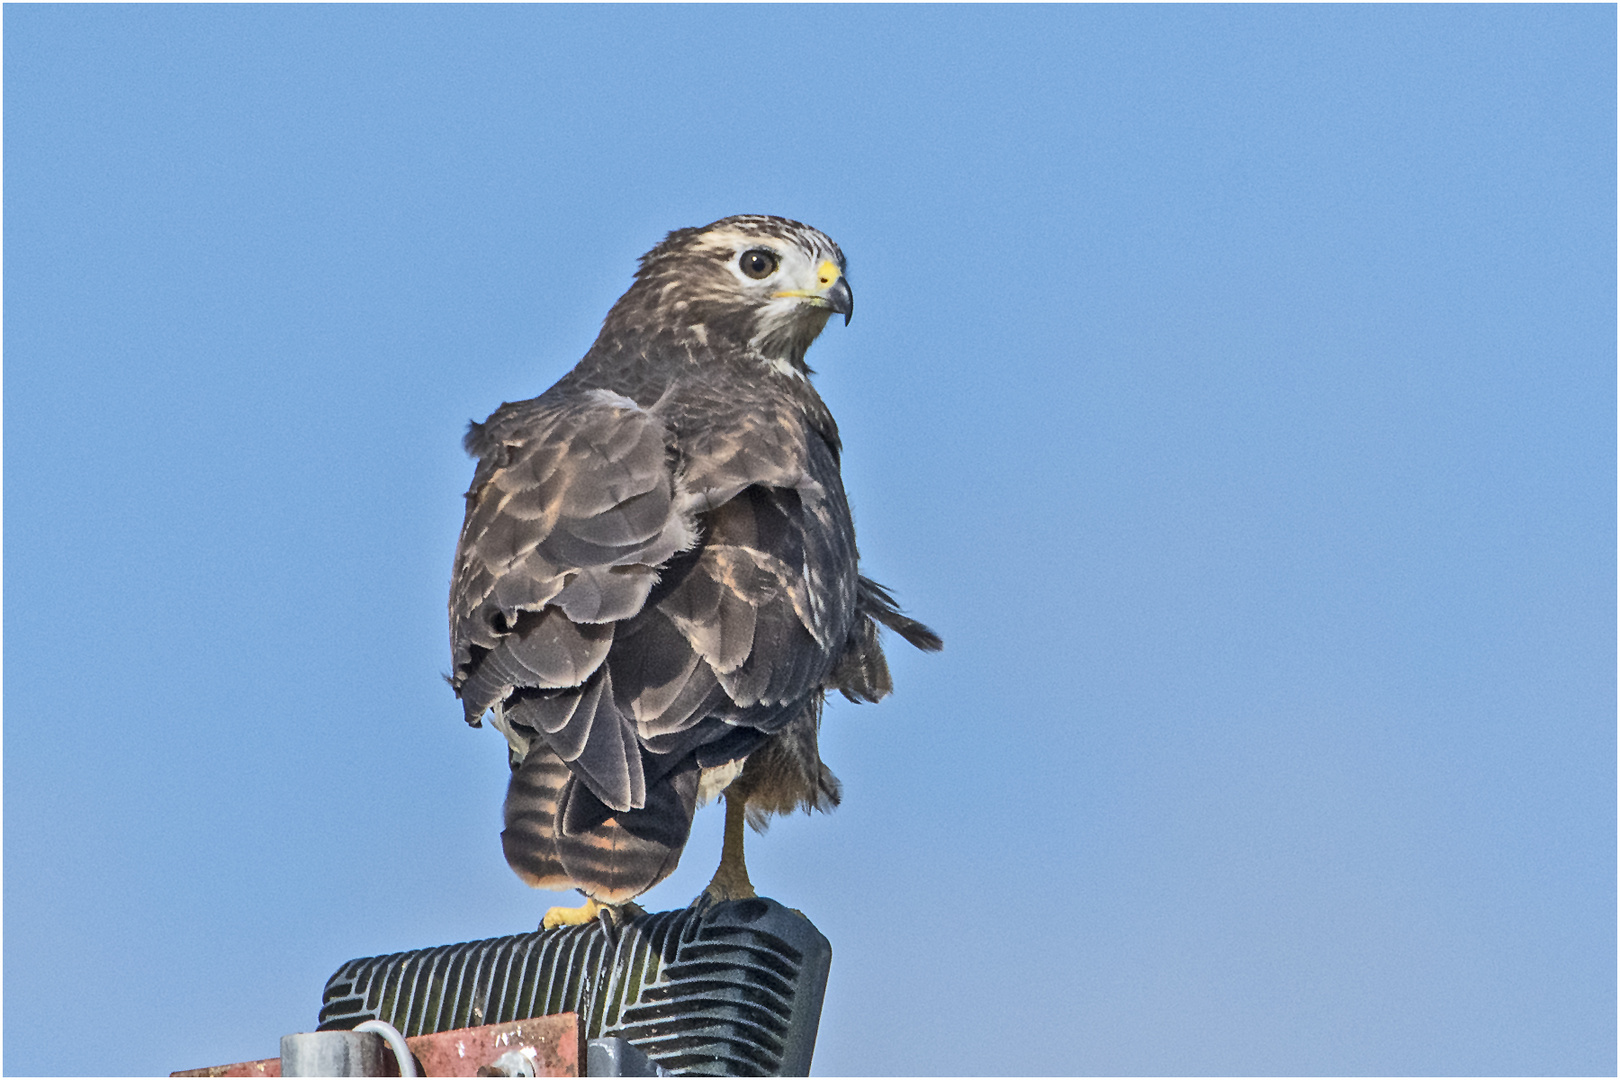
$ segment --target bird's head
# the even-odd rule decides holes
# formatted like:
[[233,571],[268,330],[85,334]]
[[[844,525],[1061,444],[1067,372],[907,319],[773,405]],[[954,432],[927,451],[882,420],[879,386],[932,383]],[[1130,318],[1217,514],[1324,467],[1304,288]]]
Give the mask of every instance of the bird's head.
[[845,277],[846,261],[838,246],[821,231],[786,218],[741,214],[702,227],[677,230],[642,258],[634,285],[617,306],[646,326],[676,326],[704,338],[716,336],[741,344],[770,361],[786,361],[802,371],[805,352],[832,314],[843,314],[847,325],[853,309],[852,291]]

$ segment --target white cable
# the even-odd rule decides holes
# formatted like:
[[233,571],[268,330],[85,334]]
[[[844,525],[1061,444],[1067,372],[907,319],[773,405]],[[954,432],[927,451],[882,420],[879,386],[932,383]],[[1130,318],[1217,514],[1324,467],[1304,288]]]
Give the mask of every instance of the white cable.
[[388,1044],[398,1063],[399,1073],[402,1078],[414,1078],[419,1076],[415,1064],[414,1058],[401,1033],[389,1023],[376,1019],[370,1019],[359,1024],[351,1030],[358,1032],[372,1032],[380,1035]]

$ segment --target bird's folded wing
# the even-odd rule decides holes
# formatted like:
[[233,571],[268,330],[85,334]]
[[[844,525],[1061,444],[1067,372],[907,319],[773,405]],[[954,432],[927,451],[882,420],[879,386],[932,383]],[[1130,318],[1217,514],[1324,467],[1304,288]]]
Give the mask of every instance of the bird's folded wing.
[[[682,447],[683,467],[682,480],[688,503],[699,512],[718,508],[749,486],[797,490],[808,501],[824,497],[823,486],[816,477],[815,459],[828,451],[806,428],[802,418],[788,403],[774,400],[760,401],[756,409],[740,414],[732,413],[725,424],[703,424],[701,399],[692,408],[698,422],[686,424]],[[832,476],[837,477],[836,462],[832,465]]]
[[702,445],[681,445],[679,471],[672,468],[669,432],[659,414],[601,390],[560,402],[536,401],[507,406],[469,433],[469,448],[480,455],[456,563],[451,615],[457,684],[469,722],[504,702],[503,726],[541,738],[609,810],[640,808],[664,773],[693,751],[712,743],[740,756],[758,743],[738,728],[767,733],[779,729],[820,686],[847,634],[855,604],[853,529],[842,499],[827,497],[838,476],[830,451],[767,409],[743,431],[705,427]]
[[696,540],[690,514],[682,510],[663,423],[628,399],[599,390],[554,402],[543,399],[504,406],[484,425],[473,425],[466,442],[481,459],[471,488],[454,570],[450,609],[455,681],[471,721],[515,687],[556,688],[579,686],[601,665],[612,644],[613,624],[640,611],[657,579],[658,567]]

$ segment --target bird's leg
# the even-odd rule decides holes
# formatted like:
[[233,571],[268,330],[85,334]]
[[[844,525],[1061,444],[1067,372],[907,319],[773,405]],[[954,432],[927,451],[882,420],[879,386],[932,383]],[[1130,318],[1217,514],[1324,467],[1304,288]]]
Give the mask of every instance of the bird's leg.
[[588,896],[584,904],[575,908],[558,906],[550,908],[542,918],[541,929],[550,929],[562,926],[574,926],[585,925],[605,915],[616,924],[621,924],[646,913],[644,909],[632,902],[616,905],[604,904]]
[[757,895],[749,879],[744,856],[745,816],[745,799],[727,792],[725,796],[725,820],[723,845],[720,863],[711,881],[702,894],[712,901],[720,901],[752,898]]

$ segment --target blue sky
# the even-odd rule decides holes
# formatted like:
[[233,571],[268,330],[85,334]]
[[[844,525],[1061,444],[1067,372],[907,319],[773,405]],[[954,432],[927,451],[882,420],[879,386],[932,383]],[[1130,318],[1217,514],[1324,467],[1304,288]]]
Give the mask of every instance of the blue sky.
[[[1616,1066],[1615,10],[1611,7],[70,7],[5,9],[4,1066],[8,1073],[148,1073],[274,1055],[280,1034],[313,1027],[325,978],[347,958],[527,930],[558,896],[530,892],[504,867],[497,837],[506,766],[498,734],[466,729],[448,689],[444,599],[469,465],[458,445],[466,421],[543,390],[581,356],[640,255],[668,230],[740,212],[780,213],[819,226],[848,253],[858,317],[828,330],[809,355],[840,425],[866,569],[948,641],[938,657],[891,648],[898,692],[881,706],[830,706],[822,750],[847,791],[835,815],[783,820],[749,846],[755,884],[814,919],[836,950],[815,1065],[820,1073],[1612,1073]],[[683,906],[713,871],[720,822],[711,809],[651,907]]]

